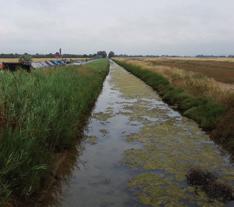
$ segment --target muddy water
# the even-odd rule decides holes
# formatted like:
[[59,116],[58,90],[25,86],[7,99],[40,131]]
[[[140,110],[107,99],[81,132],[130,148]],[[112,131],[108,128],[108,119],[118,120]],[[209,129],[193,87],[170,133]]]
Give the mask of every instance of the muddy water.
[[150,87],[112,62],[110,68],[110,73],[105,81],[103,90],[98,100],[86,130],[84,139],[79,147],[80,154],[72,173],[62,184],[62,189],[57,199],[56,207],[122,207],[161,206],[226,206],[222,203],[217,201],[210,200],[198,189],[194,189],[186,184],[185,175],[189,168],[196,166],[201,168],[208,169],[218,175],[221,180],[233,184],[234,176],[234,168],[229,162],[228,156],[221,152],[205,133],[201,131],[193,121],[183,117],[178,113],[168,107]]

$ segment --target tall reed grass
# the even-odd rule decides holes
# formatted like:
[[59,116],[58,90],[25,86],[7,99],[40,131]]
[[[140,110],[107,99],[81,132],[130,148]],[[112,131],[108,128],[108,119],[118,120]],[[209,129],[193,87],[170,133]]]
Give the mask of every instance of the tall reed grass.
[[78,134],[82,129],[82,123],[90,111],[102,87],[102,84],[108,71],[108,64],[107,60],[99,60],[84,66],[69,66],[52,69],[39,70],[29,73],[22,71],[18,71],[14,73],[9,72],[5,72],[0,75],[0,202],[1,206],[5,202],[12,196],[23,199],[26,199],[40,190],[43,186],[48,176],[53,169],[54,155],[58,152],[62,152],[73,147]]

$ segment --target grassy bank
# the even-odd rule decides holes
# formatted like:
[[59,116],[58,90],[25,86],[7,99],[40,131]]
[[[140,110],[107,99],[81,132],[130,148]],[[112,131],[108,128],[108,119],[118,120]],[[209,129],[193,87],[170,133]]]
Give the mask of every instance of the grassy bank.
[[202,128],[210,132],[212,136],[216,141],[222,145],[234,155],[234,126],[232,118],[234,114],[234,108],[232,102],[228,104],[222,104],[219,102],[213,101],[215,100],[205,96],[194,95],[190,93],[183,88],[177,87],[174,85],[164,76],[160,74],[153,71],[147,70],[140,66],[135,64],[128,63],[122,60],[114,60],[119,64],[127,70],[141,79],[149,85],[159,93],[162,97],[164,101],[172,105],[175,105],[182,114],[196,121],[200,126]]
[[55,155],[73,147],[78,134],[82,129],[82,123],[89,113],[98,95],[101,90],[103,81],[107,74],[109,66],[107,60],[99,60],[83,66],[68,66],[50,70],[38,70],[28,73],[22,71],[18,71],[14,73],[6,72],[1,74],[0,79],[0,125],[1,129],[0,142],[0,204],[2,206],[13,197],[27,200],[31,196],[38,192],[45,184],[48,176],[53,170],[53,166]]

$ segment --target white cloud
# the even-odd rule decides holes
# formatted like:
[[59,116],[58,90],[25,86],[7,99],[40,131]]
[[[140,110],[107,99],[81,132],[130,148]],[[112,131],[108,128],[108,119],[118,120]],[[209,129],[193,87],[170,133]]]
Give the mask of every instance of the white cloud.
[[5,5],[1,8],[0,17],[0,53],[3,52],[53,52],[62,47],[66,53],[89,53],[94,52],[100,49],[113,50],[117,52],[133,54],[170,54],[189,55],[205,53],[210,54],[234,54],[234,49],[232,46],[234,43],[234,27],[232,26],[234,21],[234,2],[231,0],[208,0],[204,1],[198,0],[133,0],[45,0],[16,0],[6,1],[0,0],[1,5]]

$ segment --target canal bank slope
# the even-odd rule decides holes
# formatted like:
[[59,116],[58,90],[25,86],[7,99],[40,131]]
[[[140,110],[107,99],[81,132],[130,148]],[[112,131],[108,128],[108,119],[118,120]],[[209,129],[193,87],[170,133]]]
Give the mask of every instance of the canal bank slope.
[[[168,74],[165,72],[158,72],[150,67],[144,66],[137,62],[132,62],[127,59],[116,59],[115,61],[121,65],[127,70],[141,79],[159,93],[163,100],[167,103],[173,106],[185,116],[195,120],[201,128],[209,133],[211,138],[215,141],[231,154],[233,160],[234,152],[234,123],[233,119],[234,111],[234,94],[230,91],[224,95],[225,92],[219,90],[218,84],[214,85],[214,81],[210,80],[206,82],[207,77],[204,77],[200,74],[195,74],[191,75],[187,74],[180,75],[173,71],[178,69],[171,68],[172,77],[168,78],[165,74]],[[213,95],[204,95],[205,93],[210,94],[212,90]],[[181,83],[179,87],[177,82]]]
[[108,73],[109,67],[108,60],[101,59],[83,66],[66,66],[55,69],[46,69],[33,71],[29,73],[22,71],[18,71],[14,73],[7,72],[1,73],[0,89],[1,111],[1,119],[0,170],[0,206],[27,206],[28,201],[30,206],[35,206],[34,200],[41,196],[41,191],[49,186],[51,182],[57,179],[57,170],[62,163],[68,152],[73,150],[83,131],[84,123],[88,116],[102,88],[103,81]]
[[205,170],[207,169],[218,176],[220,181],[233,184],[234,170],[226,155],[221,153],[219,149],[199,127],[195,122],[182,116],[165,104],[152,88],[116,64],[112,62],[110,68],[110,72],[104,84],[103,90],[97,101],[96,105],[85,131],[85,137],[77,148],[80,153],[74,166],[66,181],[62,182],[60,192],[57,196],[54,206],[59,207],[95,207],[110,206],[114,207],[170,206],[226,206],[223,202],[208,198],[206,194],[202,191],[188,185],[186,179],[187,172],[193,167],[198,167]]

